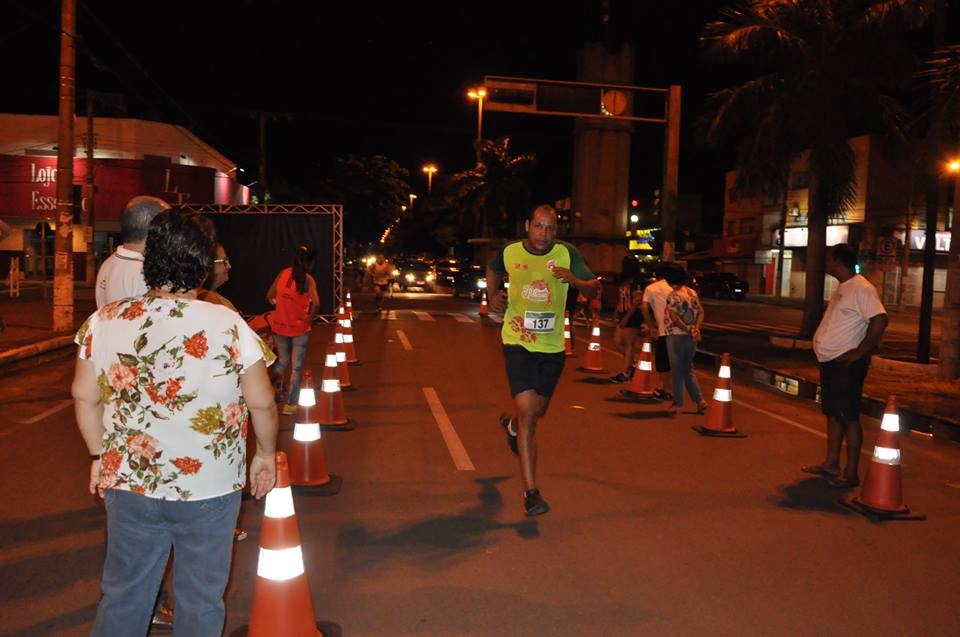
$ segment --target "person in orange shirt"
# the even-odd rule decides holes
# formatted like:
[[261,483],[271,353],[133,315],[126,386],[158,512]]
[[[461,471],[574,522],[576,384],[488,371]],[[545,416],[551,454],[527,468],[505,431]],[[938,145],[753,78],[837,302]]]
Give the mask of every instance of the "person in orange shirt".
[[279,273],[267,293],[267,300],[277,308],[272,315],[272,328],[278,349],[277,377],[282,385],[287,366],[293,361],[289,385],[282,411],[283,415],[293,415],[296,410],[303,366],[309,340],[309,334],[313,318],[320,306],[316,283],[310,272],[314,265],[315,253],[309,246],[301,245],[297,250],[291,267],[285,268]]

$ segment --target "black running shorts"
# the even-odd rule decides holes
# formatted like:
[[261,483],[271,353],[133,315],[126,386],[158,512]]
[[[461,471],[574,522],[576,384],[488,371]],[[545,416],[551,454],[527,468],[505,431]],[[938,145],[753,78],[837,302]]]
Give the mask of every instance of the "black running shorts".
[[833,417],[841,422],[859,422],[860,406],[863,387],[869,366],[870,357],[864,357],[847,365],[840,361],[834,360],[820,364],[821,400],[822,412],[829,417]]
[[566,357],[564,352],[552,353],[531,352],[519,345],[503,345],[503,349],[507,376],[512,396],[531,389],[539,395],[547,398],[551,397],[564,367]]
[[671,370],[666,341],[666,336],[660,335],[655,344],[655,368],[657,372],[668,372]]

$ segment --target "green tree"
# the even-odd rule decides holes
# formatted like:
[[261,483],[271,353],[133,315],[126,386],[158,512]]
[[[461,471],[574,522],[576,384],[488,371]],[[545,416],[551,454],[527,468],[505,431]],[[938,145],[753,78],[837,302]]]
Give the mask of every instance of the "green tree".
[[451,203],[458,212],[458,224],[462,229],[471,228],[474,236],[481,237],[499,236],[504,237],[515,237],[521,215],[530,204],[530,191],[525,177],[536,161],[533,153],[513,154],[509,137],[502,137],[496,140],[480,140],[477,144],[477,163],[473,168],[453,175],[451,183]]
[[382,156],[359,157],[351,155],[336,160],[330,175],[320,184],[319,193],[323,200],[342,203],[344,208],[344,237],[364,244],[378,240],[384,229],[391,224],[401,211],[401,206],[408,204],[411,188],[408,182],[409,172],[394,161]]
[[711,58],[741,64],[750,74],[748,81],[715,94],[713,103],[716,134],[734,140],[739,159],[745,159],[743,183],[761,191],[782,188],[791,156],[805,151],[810,174],[805,299],[801,335],[809,337],[814,333],[823,311],[825,241],[828,218],[841,217],[855,199],[855,155],[847,140],[865,132],[885,132],[902,138],[906,136],[908,115],[901,99],[915,69],[915,57],[909,49],[905,31],[921,25],[928,15],[930,2],[901,0],[752,0],[723,12],[721,18],[706,25],[701,38]]

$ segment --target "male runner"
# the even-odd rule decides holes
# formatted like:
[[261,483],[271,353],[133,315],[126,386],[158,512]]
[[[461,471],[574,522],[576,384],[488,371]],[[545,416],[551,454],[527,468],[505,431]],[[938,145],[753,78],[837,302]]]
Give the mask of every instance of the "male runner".
[[[544,416],[565,362],[563,319],[569,285],[574,286],[588,298],[595,298],[600,292],[600,283],[586,265],[580,252],[573,245],[556,241],[557,213],[550,205],[539,205],[525,224],[527,238],[509,243],[489,262],[487,269],[487,290],[493,290],[488,304],[493,312],[505,312],[501,335],[507,376],[514,402],[514,416],[500,415],[500,424],[505,429],[509,448],[518,455],[525,489],[524,504],[526,515],[533,516],[549,512],[549,506],[541,496],[536,484],[537,451],[535,433],[536,421]],[[498,288],[502,274],[508,274],[510,283],[508,293]]]
[[376,255],[376,260],[369,268],[375,291],[376,307],[378,312],[383,310],[383,303],[384,293],[389,289],[395,267],[393,263],[385,259],[385,255],[381,253]]

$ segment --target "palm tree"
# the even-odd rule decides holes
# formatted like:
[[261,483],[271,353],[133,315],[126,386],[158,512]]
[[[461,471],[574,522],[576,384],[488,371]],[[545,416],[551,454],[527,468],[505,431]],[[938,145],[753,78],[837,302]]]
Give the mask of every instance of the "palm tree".
[[907,28],[920,25],[927,14],[929,2],[901,0],[751,0],[724,12],[721,18],[705,26],[701,39],[711,57],[745,65],[753,75],[747,82],[715,94],[713,102],[716,138],[734,139],[739,158],[744,161],[742,183],[757,191],[783,189],[791,157],[805,151],[810,175],[807,258],[804,314],[799,334],[808,337],[814,332],[823,312],[825,239],[828,218],[841,217],[855,199],[855,155],[847,139],[867,131],[881,131],[904,137],[906,132],[906,110],[896,97],[912,77],[913,61],[903,34]]
[[480,237],[499,236],[515,236],[521,212],[529,206],[530,193],[524,176],[534,166],[535,155],[528,153],[513,156],[509,137],[502,137],[496,140],[480,140],[477,144],[477,164],[471,169],[453,175],[453,199],[461,214],[460,225],[464,228],[467,222],[472,222],[474,236]]
[[[953,219],[951,231],[952,238],[948,260],[946,290],[941,328],[939,374],[941,378],[952,379],[960,377],[960,241],[957,236],[960,225],[957,221],[957,215],[960,210],[960,174],[957,174],[953,205]],[[950,46],[936,50],[920,75],[930,85],[932,96],[932,109],[939,116],[938,120],[949,124],[945,133],[955,143],[960,137],[960,128],[957,124],[960,116],[960,46]],[[934,232],[928,228],[927,241],[931,240]]]

